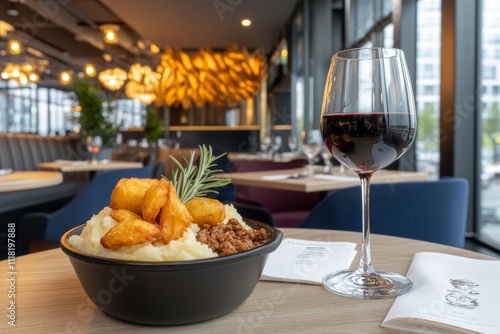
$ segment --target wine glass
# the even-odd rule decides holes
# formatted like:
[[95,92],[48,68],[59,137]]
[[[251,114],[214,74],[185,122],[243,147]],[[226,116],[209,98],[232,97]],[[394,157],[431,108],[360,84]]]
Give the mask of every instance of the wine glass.
[[296,136],[290,135],[292,136],[289,136],[287,141],[288,147],[289,147],[291,152],[295,152],[295,148],[296,149],[298,145],[298,141]]
[[88,151],[91,153],[92,157],[91,159],[91,163],[96,164],[97,162],[97,154],[99,153],[100,149],[102,146],[102,138],[99,136],[87,136],[86,141]]
[[272,137],[272,145],[271,145],[273,152],[273,154],[279,155],[279,150],[282,145],[282,140],[281,136],[277,135]]
[[261,151],[265,157],[267,155],[268,151],[271,147],[272,141],[270,136],[266,135],[261,141],[260,143],[260,147]]
[[306,156],[308,160],[308,167],[307,165],[308,174],[312,174],[313,167],[314,163],[314,159],[317,157],[320,152],[323,140],[320,130],[315,130],[307,131],[303,131],[302,136],[302,141],[301,145],[302,151]]
[[324,164],[324,168],[323,172],[326,174],[330,174],[332,170],[332,164],[331,160],[332,156],[328,149],[326,145],[321,145],[320,152],[320,154],[323,160]]
[[373,173],[397,160],[412,145],[416,132],[416,119],[415,104],[411,84],[403,51],[396,49],[374,48],[365,48],[340,51],[333,56],[325,85],[320,125],[325,144],[333,155],[341,163],[358,174],[361,182],[362,198],[362,252],[359,266],[355,271],[344,270],[328,274],[323,280],[324,287],[331,292],[348,297],[363,299],[392,298],[407,292],[412,288],[412,282],[400,274],[374,270],[371,261],[370,238],[370,214],[369,210],[370,190],[370,179]]

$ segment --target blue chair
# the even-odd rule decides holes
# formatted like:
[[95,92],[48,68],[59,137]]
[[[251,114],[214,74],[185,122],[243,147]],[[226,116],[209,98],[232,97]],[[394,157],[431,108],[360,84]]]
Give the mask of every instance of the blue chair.
[[100,173],[95,176],[70,202],[60,209],[52,213],[31,213],[23,216],[17,226],[19,238],[24,243],[24,247],[28,246],[28,242],[35,240],[51,243],[59,243],[61,237],[65,232],[73,227],[84,223],[104,207],[109,205],[111,193],[118,181],[122,178],[138,177],[139,178],[151,178],[152,172],[151,166],[142,168],[114,170]]
[[[411,182],[385,184],[372,184],[370,188],[370,226],[370,232],[375,233],[396,236],[433,242],[463,248],[465,240],[468,200],[468,184],[466,180],[461,178],[445,178],[435,181]],[[361,231],[362,226],[361,207],[361,195],[360,186],[333,191],[318,204],[300,226],[304,228],[336,229],[340,230]]]

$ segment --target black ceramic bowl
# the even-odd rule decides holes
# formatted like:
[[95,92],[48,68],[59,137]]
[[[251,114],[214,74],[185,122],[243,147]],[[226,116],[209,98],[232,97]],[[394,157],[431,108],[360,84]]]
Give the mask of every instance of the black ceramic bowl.
[[254,229],[264,228],[271,237],[270,242],[248,251],[216,258],[173,262],[141,262],[111,259],[85,254],[73,248],[67,241],[70,236],[80,234],[85,225],[81,225],[66,232],[61,239],[61,248],[68,256],[84,290],[90,299],[104,312],[117,318],[136,323],[155,325],[175,325],[192,323],[214,318],[230,312],[247,299],[253,291],[261,275],[267,256],[279,246],[283,237],[282,232],[265,224],[249,220],[244,220]]

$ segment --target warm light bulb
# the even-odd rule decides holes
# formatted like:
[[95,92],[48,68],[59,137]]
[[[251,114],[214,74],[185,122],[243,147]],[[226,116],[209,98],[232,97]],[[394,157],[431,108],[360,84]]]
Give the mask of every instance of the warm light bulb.
[[151,44],[150,47],[150,49],[151,53],[156,54],[157,54],[161,51],[159,47],[155,44]]
[[2,72],[0,76],[1,76],[2,79],[7,80],[9,78],[9,74],[6,72]]
[[85,64],[84,70],[85,74],[89,77],[94,77],[96,74],[96,67],[92,64],[87,64],[86,66]]
[[112,60],[112,55],[108,54],[109,53],[104,53],[102,56],[105,61],[107,62],[111,62]]
[[106,42],[111,43],[115,41],[116,37],[116,35],[114,31],[113,31],[110,30],[105,33],[105,38]]
[[28,78],[24,75],[23,75],[19,77],[19,83],[24,86],[25,85],[28,83]]
[[35,83],[39,81],[39,75],[37,73],[33,72],[34,73],[30,73],[28,78],[31,82]]
[[64,71],[60,73],[60,77],[59,78],[61,83],[65,85],[70,83],[71,81],[71,75],[68,71]]
[[103,38],[106,43],[110,44],[114,44],[118,43],[118,39],[117,32],[119,30],[119,26],[111,24],[105,24],[107,25],[102,25],[101,27],[103,34]]
[[245,27],[247,27],[251,25],[252,23],[250,19],[244,19],[241,21],[241,25]]
[[8,53],[16,55],[21,53],[22,49],[22,47],[21,43],[17,40],[9,40],[7,44]]

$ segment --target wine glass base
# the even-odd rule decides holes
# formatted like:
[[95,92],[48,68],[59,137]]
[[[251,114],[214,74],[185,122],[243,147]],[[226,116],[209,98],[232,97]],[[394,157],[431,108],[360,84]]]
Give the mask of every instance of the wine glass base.
[[323,278],[323,285],[328,291],[345,297],[361,299],[375,299],[394,298],[411,290],[413,285],[412,281],[405,277],[396,273],[386,272],[379,272],[361,275],[354,271],[346,270],[339,271],[329,274]]

